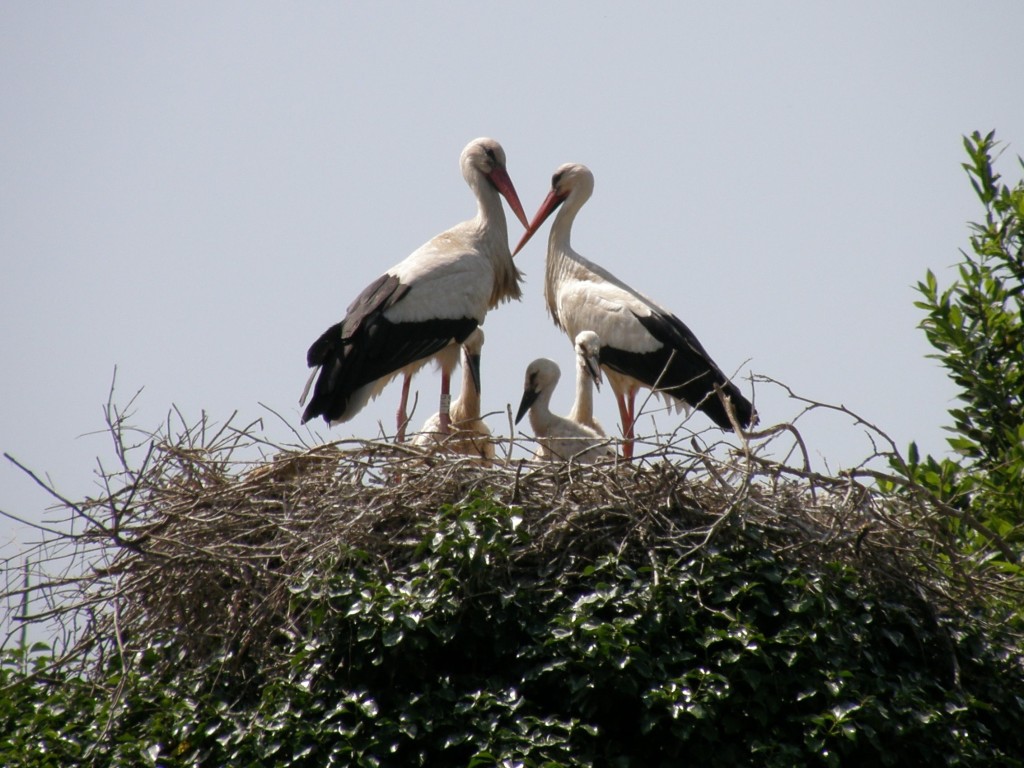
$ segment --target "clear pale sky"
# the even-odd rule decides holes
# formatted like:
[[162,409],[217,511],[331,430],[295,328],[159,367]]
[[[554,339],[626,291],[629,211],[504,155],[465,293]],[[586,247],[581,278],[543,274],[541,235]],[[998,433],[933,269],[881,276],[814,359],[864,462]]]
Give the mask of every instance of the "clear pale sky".
[[[963,170],[962,135],[994,128],[1008,147],[998,167],[1015,181],[1024,144],[1020,35],[1024,2],[982,3],[511,3],[11,2],[0,4],[0,366],[0,447],[74,497],[96,491],[96,457],[114,465],[101,414],[115,367],[122,404],[141,388],[133,422],[156,429],[174,404],[189,418],[266,417],[268,437],[290,442],[290,431],[258,405],[263,402],[298,426],[307,347],[372,279],[438,232],[474,214],[474,202],[458,171],[459,151],[474,136],[493,136],[505,146],[511,176],[530,217],[547,192],[552,170],[565,161],[585,162],[596,173],[596,192],[576,221],[573,246],[681,316],[717,361],[755,400],[765,425],[792,419],[802,408],[778,388],[749,382],[751,373],[774,377],[806,397],[847,406],[887,431],[901,447],[916,439],[924,452],[941,453],[954,390],[920,332],[913,286],[930,267],[946,285],[980,210]],[[532,359],[547,355],[572,374],[572,346],[547,318],[541,296],[547,225],[516,260],[526,273],[525,298],[488,315],[483,360],[484,409],[502,411],[520,400],[523,370]],[[871,452],[863,431],[847,419],[820,415],[799,422],[817,469],[849,467]],[[37,521],[50,501],[13,464],[0,462],[0,509]],[[353,422],[317,432],[327,440],[392,432],[398,386],[392,386]],[[436,408],[437,378],[423,373],[415,426]],[[35,533],[2,521],[0,553],[10,554]],[[602,390],[598,415],[609,429],[618,423],[612,395]],[[555,410],[569,409],[571,374],[555,394]],[[504,414],[489,420],[496,434],[508,434]],[[659,414],[658,426],[671,430],[678,420]],[[709,421],[697,413],[688,425],[703,430]],[[513,243],[522,228],[509,216]]]

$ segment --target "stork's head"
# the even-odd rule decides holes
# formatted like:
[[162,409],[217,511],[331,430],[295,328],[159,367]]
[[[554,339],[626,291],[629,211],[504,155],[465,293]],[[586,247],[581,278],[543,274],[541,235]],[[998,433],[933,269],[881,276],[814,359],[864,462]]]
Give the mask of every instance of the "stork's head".
[[557,384],[560,377],[560,369],[554,361],[543,357],[532,362],[526,370],[523,395],[515,421],[516,425],[530,409],[542,394],[551,392]]
[[520,222],[526,227],[528,221],[514,186],[507,172],[505,152],[500,143],[493,139],[483,137],[472,140],[464,149],[460,158],[460,164],[464,178],[470,186],[475,188],[475,177],[482,176],[504,197]]
[[590,169],[584,165],[576,163],[567,163],[559,167],[553,175],[550,190],[521,239],[514,250],[513,255],[517,254],[552,213],[571,196],[574,201],[574,206],[577,210],[591,196],[594,186],[594,177]]

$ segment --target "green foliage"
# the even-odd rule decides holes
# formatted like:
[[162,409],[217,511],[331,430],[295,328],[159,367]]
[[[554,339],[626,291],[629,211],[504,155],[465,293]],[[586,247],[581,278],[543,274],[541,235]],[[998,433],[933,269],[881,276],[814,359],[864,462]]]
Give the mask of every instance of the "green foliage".
[[244,672],[218,658],[171,675],[153,661],[177,654],[174,637],[133,661],[126,676],[115,660],[97,687],[64,671],[55,678],[24,677],[15,658],[0,679],[0,764],[11,766],[477,766],[655,766],[1024,765],[1024,671],[1006,639],[963,618],[940,618],[900,584],[877,582],[847,567],[790,562],[765,548],[757,527],[749,526],[728,543],[684,557],[609,548],[559,565],[532,562],[522,512],[477,496],[420,521],[409,532],[420,544],[402,563],[385,562],[365,554],[339,561],[329,573],[310,573],[293,585],[292,599],[308,620],[272,665]]
[[[940,360],[959,389],[960,405],[950,410],[953,436],[947,442],[960,459],[920,459],[912,444],[908,464],[896,468],[962,511],[967,511],[1004,538],[1019,545],[1024,541],[1021,525],[1024,521],[1024,181],[1008,188],[993,169],[994,133],[983,136],[976,132],[963,141],[970,161],[963,165],[985,210],[984,222],[972,224],[971,253],[964,252],[957,279],[943,290],[931,270],[917,288],[923,299],[915,304],[927,314],[920,324]],[[975,535],[965,528],[965,539]]]

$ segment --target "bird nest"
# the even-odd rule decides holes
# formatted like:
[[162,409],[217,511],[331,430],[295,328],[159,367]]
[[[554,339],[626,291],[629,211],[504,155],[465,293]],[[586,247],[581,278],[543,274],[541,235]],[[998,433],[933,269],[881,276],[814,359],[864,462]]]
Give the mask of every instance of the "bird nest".
[[43,528],[43,540],[25,555],[31,571],[7,567],[6,619],[42,623],[58,631],[59,664],[133,652],[161,638],[174,637],[189,658],[200,660],[216,652],[260,660],[285,633],[301,632],[302,620],[290,590],[302,576],[369,560],[396,570],[416,558],[423,524],[445,507],[483,496],[516,511],[526,536],[511,557],[511,568],[530,578],[583,566],[610,552],[640,563],[695,557],[756,533],[760,546],[808,565],[839,562],[919,596],[938,614],[976,603],[978,595],[1002,586],[980,563],[957,554],[946,517],[961,515],[895,477],[886,477],[903,491],[883,494],[875,488],[880,473],[865,466],[833,476],[810,471],[798,430],[791,423],[718,442],[722,433],[678,432],[637,444],[636,458],[593,466],[530,461],[530,444],[500,440],[497,460],[485,466],[469,457],[387,442],[343,441],[320,445],[274,445],[265,440],[262,422],[214,424],[205,416],[191,423],[176,411],[161,430],[149,434],[129,427],[125,413],[108,403],[107,422],[120,466],[100,472],[104,492],[78,502],[57,496],[65,524]]

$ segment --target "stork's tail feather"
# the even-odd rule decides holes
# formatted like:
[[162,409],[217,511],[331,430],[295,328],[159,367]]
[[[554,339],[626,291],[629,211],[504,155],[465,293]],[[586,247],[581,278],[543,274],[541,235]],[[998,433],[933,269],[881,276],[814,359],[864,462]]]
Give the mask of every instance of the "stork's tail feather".
[[[304,405],[310,390],[316,377],[320,370],[320,366],[316,366],[312,371],[309,376],[298,401],[300,405]],[[304,418],[303,423],[307,420]]]

